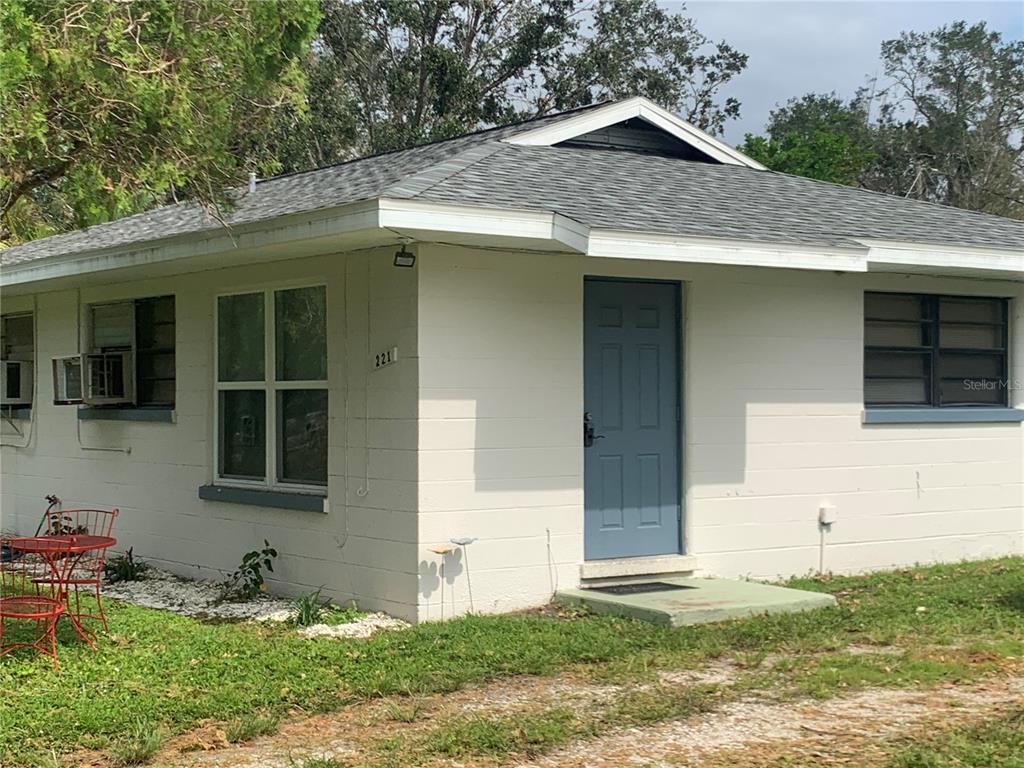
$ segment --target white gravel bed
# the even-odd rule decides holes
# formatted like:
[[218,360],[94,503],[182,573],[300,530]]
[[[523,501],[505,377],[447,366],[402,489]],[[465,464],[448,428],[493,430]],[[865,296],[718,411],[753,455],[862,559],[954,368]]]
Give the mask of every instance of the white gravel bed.
[[333,625],[323,624],[316,624],[300,629],[298,633],[308,638],[323,637],[346,638],[367,638],[381,630],[391,630],[407,628],[409,624],[404,621],[394,618],[383,613],[370,613],[351,622]]
[[[289,601],[269,596],[261,596],[247,602],[221,601],[222,585],[215,581],[185,579],[159,569],[149,568],[142,579],[103,585],[103,595],[139,606],[164,610],[195,618],[284,623],[294,614]],[[299,633],[305,637],[368,638],[377,631],[407,628],[408,623],[381,613],[372,613],[358,618],[349,623],[334,625],[319,624],[300,629]]]
[[160,609],[196,618],[269,621],[282,622],[287,620],[291,613],[289,601],[262,596],[246,602],[225,601],[219,602],[223,585],[213,581],[184,579],[166,572],[150,568],[141,580],[104,584],[103,595],[144,607]]

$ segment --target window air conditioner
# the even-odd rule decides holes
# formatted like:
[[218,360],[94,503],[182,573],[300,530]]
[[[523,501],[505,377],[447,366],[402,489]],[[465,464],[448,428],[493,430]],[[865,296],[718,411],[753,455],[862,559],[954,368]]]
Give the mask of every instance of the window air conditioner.
[[82,355],[53,358],[54,405],[62,405],[79,404],[83,402],[82,395]]
[[33,388],[33,363],[24,361],[0,361],[0,405],[8,406],[31,405]]
[[128,351],[115,352],[89,353],[82,355],[84,402],[91,405],[134,404],[135,397],[134,354]]

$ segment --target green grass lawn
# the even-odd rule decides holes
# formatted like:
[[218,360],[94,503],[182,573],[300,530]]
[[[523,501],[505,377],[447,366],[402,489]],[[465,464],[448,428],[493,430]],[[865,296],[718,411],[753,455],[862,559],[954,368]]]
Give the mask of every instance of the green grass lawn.
[[885,768],[1024,768],[1024,707],[1017,707],[985,723],[967,728],[959,728],[936,735],[922,742],[902,747]]
[[[75,640],[65,623],[60,634],[60,670],[55,673],[47,660],[23,651],[0,659],[0,765],[32,764],[33,754],[82,748],[113,750],[134,732],[159,729],[168,734],[183,732],[207,717],[228,723],[256,714],[273,722],[294,707],[310,712],[333,709],[360,698],[450,691],[469,683],[518,674],[550,675],[574,667],[598,680],[631,680],[653,675],[657,670],[695,668],[713,658],[758,659],[767,654],[786,654],[786,660],[751,674],[746,684],[784,694],[825,696],[863,686],[928,684],[986,673],[1004,658],[1024,655],[1024,559],[1015,558],[828,580],[797,579],[790,586],[834,593],[840,605],[806,614],[766,617],[674,630],[617,618],[539,613],[499,617],[472,617],[380,634],[368,640],[302,639],[289,627],[245,624],[208,624],[158,611],[109,602],[111,631],[94,652]],[[899,645],[903,654],[843,655],[842,649],[852,644]],[[457,740],[430,745],[438,753],[459,753]],[[935,654],[935,646],[948,646],[949,653]]]

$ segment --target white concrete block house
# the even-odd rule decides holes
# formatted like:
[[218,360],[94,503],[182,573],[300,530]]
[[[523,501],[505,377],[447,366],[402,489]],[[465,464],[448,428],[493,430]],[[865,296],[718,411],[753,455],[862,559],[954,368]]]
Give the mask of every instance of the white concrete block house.
[[[1024,223],[777,174],[641,98],[588,108],[314,171],[261,181],[242,194],[225,227],[192,205],[176,205],[2,252],[4,395],[1,528],[32,532],[50,492],[72,505],[119,506],[119,546],[184,575],[218,576],[266,538],[281,551],[273,587],[289,594],[315,589],[414,621],[540,605],[558,589],[603,579],[676,573],[769,578],[825,569],[837,572],[1022,553],[1024,542]],[[432,550],[463,536],[476,541],[445,556]]]

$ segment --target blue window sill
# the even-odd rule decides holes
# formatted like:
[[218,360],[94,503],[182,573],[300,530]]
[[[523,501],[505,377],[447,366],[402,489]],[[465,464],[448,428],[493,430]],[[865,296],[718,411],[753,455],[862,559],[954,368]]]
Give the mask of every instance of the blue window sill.
[[863,424],[943,424],[966,423],[1024,423],[1024,410],[1011,408],[961,407],[959,408],[879,408],[864,410],[863,415]]
[[176,419],[176,414],[174,408],[150,407],[131,408],[111,407],[94,407],[84,406],[77,409],[79,420],[105,420],[151,422],[174,423]]
[[221,502],[301,511],[324,512],[326,496],[318,494],[243,488],[230,486],[204,485],[198,488],[199,499]]
[[4,406],[0,411],[0,415],[13,420],[26,420],[31,418],[32,410],[32,406]]

